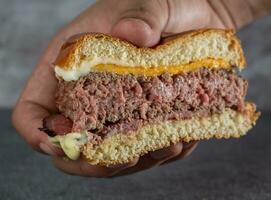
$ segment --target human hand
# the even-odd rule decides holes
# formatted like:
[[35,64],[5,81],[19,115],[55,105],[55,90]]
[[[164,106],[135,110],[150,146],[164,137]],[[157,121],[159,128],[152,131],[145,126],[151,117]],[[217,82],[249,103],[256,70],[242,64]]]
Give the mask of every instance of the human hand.
[[245,20],[241,23],[239,19],[233,19],[225,7],[218,3],[219,1],[173,0],[151,0],[147,1],[141,0],[129,0],[125,1],[111,0],[102,0],[95,3],[59,32],[52,41],[43,55],[28,82],[17,104],[13,114],[13,123],[18,132],[27,142],[30,146],[36,150],[53,156],[54,163],[57,167],[65,172],[78,175],[103,177],[108,176],[131,173],[180,158],[184,157],[191,153],[196,146],[195,142],[189,144],[180,142],[165,149],[150,153],[125,165],[108,167],[92,166],[82,160],[74,161],[67,161],[58,156],[64,156],[63,151],[53,146],[49,141],[46,134],[38,130],[42,125],[42,119],[49,115],[57,112],[54,99],[57,83],[51,63],[53,63],[57,55],[60,48],[67,39],[74,35],[86,32],[100,32],[119,37],[141,47],[151,47],[170,39],[179,33],[193,29],[204,28],[237,28],[249,22]]

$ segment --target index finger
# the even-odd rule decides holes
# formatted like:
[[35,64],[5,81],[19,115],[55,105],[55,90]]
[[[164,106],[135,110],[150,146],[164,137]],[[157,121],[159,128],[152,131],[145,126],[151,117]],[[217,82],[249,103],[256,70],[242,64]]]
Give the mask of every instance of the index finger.
[[36,104],[30,101],[20,101],[17,105],[12,118],[14,127],[32,148],[38,151],[43,153],[47,153],[51,155],[63,155],[63,151],[61,149],[57,148],[51,144],[48,140],[48,135],[38,129],[42,127],[42,120],[44,117],[49,115],[49,114],[48,110],[47,110],[38,104]]

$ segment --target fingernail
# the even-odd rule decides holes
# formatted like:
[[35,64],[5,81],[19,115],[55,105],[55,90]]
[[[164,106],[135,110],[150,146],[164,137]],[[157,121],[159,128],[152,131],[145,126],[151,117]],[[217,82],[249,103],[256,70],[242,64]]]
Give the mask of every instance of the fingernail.
[[192,142],[184,143],[183,144],[183,149],[187,149],[195,145],[198,141],[190,141]]
[[181,152],[183,148],[183,147],[182,143],[177,143],[175,144],[170,146],[166,148],[155,151],[150,153],[150,156],[155,159],[161,159],[159,160],[164,159],[170,157],[175,156],[181,153]]
[[49,155],[56,156],[56,154],[48,145],[44,143],[40,143],[39,147],[40,147],[41,150],[45,153]]

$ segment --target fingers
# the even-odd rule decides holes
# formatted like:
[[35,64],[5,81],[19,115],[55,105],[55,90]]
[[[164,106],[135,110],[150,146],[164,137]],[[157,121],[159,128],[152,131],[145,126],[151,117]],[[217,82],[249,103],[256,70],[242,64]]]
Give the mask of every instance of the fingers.
[[69,160],[64,158],[57,157],[53,157],[53,162],[56,167],[62,171],[69,174],[74,175],[94,177],[108,177],[121,176],[131,174],[151,168],[162,164],[171,161],[183,158],[189,155],[196,147],[197,143],[195,142],[187,143],[184,145],[180,142],[172,145],[170,147],[152,152],[143,156],[139,160],[135,159],[127,164],[118,165],[110,167],[104,167],[95,165],[91,165],[85,161],[81,159],[76,161]]
[[184,148],[181,154],[175,157],[174,160],[175,158],[178,159],[182,159],[188,156],[195,150],[198,145],[198,141],[191,141],[193,142],[186,143],[184,144]]
[[96,165],[91,165],[85,161],[81,159],[76,161],[65,159],[58,157],[54,157],[53,160],[54,165],[59,169],[64,172],[73,175],[85,176],[94,177],[110,177],[114,175],[127,168],[133,167],[133,166],[137,164],[138,160],[139,159],[134,159],[134,160],[126,164],[109,167],[98,166]]
[[181,154],[182,150],[183,150],[183,146],[182,142],[181,142],[174,144],[164,149],[161,149],[156,151],[150,152],[150,156],[155,160],[155,165],[159,165],[164,162]]
[[169,0],[168,3],[169,16],[167,25],[164,28],[164,33],[173,34],[174,34],[195,29],[198,29],[206,27],[210,27],[210,12],[209,7],[207,3],[207,1],[187,0]]
[[48,155],[55,156],[63,156],[65,155],[62,149],[58,148],[50,143],[49,140],[47,143],[47,141],[45,142],[41,142],[39,145],[39,149],[36,149],[40,152]]
[[118,174],[116,175],[121,176],[131,174],[141,171],[146,170],[155,166],[157,166],[170,159],[173,158],[181,153],[182,151],[183,146],[181,142],[174,144],[164,149],[158,150],[145,155],[141,157],[136,165],[130,168],[126,169],[122,171]]
[[151,168],[160,165],[164,163],[182,158],[190,154],[196,147],[197,143],[193,142],[187,143],[184,145],[180,142],[167,147],[167,148],[155,151],[140,157],[140,160],[136,159],[126,164],[109,167],[104,167],[95,165],[91,165],[85,161],[81,159],[76,161],[72,161],[67,159],[65,159],[58,157],[53,157],[53,162],[56,167],[62,171],[69,174],[74,175],[96,177],[108,177],[121,176],[131,174]]
[[63,151],[60,149],[52,145],[48,140],[48,136],[37,128],[42,128],[42,122],[43,118],[49,115],[48,111],[41,106],[37,104],[31,103],[33,102],[22,101],[17,104],[16,108],[13,113],[12,117],[12,121],[14,126],[18,132],[26,141],[32,148],[40,152],[51,155],[56,156],[60,156],[64,155]]
[[170,159],[169,159],[165,162],[162,164],[167,164],[177,160],[183,159],[190,155],[195,149],[198,145],[198,141],[191,141],[193,142],[185,143],[183,144],[183,148],[182,152],[178,155]]
[[142,47],[149,47],[154,45],[158,42],[160,38],[160,34],[159,32],[152,29],[149,24],[148,24],[144,21],[140,19],[132,18],[126,18],[128,19],[123,19],[118,22],[114,27],[112,31],[112,35],[114,36],[130,42],[137,46]]
[[112,29],[111,32],[112,35],[128,41],[140,47],[150,47],[155,45],[159,42],[162,31],[165,26],[167,22],[168,17],[167,6],[167,1],[155,1],[151,0],[147,1],[140,0],[138,1],[127,1],[123,6],[124,8],[120,10]]

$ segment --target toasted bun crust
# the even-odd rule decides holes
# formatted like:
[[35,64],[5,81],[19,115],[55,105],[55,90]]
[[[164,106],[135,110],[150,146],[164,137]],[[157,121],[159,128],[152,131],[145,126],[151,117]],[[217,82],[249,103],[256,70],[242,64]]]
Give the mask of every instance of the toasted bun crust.
[[133,133],[127,134],[118,134],[108,137],[99,145],[94,147],[90,144],[83,146],[81,150],[85,159],[90,163],[96,165],[102,165],[106,166],[118,164],[126,163],[150,151],[152,151],[167,147],[171,144],[179,141],[183,141],[187,142],[195,140],[200,140],[214,138],[228,138],[232,137],[237,138],[246,134],[247,131],[252,128],[260,114],[256,110],[255,105],[251,103],[246,103],[246,110],[243,114],[228,108],[223,111],[223,113],[204,118],[194,118],[190,120],[174,121],[168,121],[158,124],[148,125]]
[[[109,64],[113,64],[116,73],[118,73],[118,66],[129,68],[135,68],[143,74],[145,69],[164,67],[164,69],[168,67],[185,68],[175,72],[178,73],[182,70],[186,72],[194,70],[196,65],[197,68],[206,66],[212,68],[232,68],[238,66],[241,70],[246,64],[245,58],[239,41],[232,30],[212,29],[203,29],[184,33],[178,37],[164,44],[159,45],[154,48],[139,48],[127,42],[104,34],[96,33],[88,33],[67,43],[63,46],[55,63],[55,70],[57,75],[67,81],[76,80],[81,76],[85,75],[95,69],[103,71],[108,69],[102,65]],[[194,63],[192,67],[188,64]],[[129,73],[133,73],[132,69]]]

